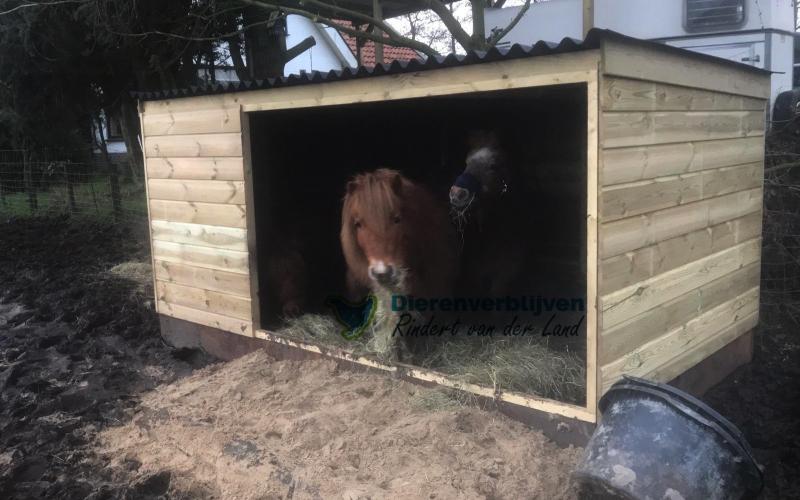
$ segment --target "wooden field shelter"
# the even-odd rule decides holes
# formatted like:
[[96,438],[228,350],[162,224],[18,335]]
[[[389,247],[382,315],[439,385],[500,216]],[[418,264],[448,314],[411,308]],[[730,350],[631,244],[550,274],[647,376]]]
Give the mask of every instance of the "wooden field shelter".
[[[770,76],[762,70],[600,30],[591,30],[584,42],[565,40],[557,45],[544,43],[462,56],[327,74],[306,74],[277,80],[138,94],[145,156],[155,290],[165,336],[179,334],[213,351],[241,351],[264,344],[291,356],[317,353],[401,375],[410,379],[457,388],[493,400],[509,409],[544,417],[542,422],[564,421],[588,428],[598,420],[597,402],[609,386],[626,374],[677,384],[699,393],[751,358],[752,331],[758,323],[765,125]],[[252,162],[254,117],[324,111],[334,116],[355,106],[365,110],[396,101],[423,109],[428,100],[517,92],[554,91],[564,86],[579,90],[586,105],[580,117],[583,132],[585,231],[587,391],[585,407],[458,382],[441,374],[417,368],[384,364],[338,351],[278,337],[262,326],[257,253],[271,243],[256,236],[254,170],[272,167]]]

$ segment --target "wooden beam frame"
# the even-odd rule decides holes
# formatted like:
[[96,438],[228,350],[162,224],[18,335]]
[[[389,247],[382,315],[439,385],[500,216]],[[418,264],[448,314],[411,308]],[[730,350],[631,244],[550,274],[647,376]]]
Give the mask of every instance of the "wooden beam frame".
[[[249,128],[249,113],[267,110],[299,108],[337,104],[347,104],[439,95],[580,83],[586,84],[587,119],[586,192],[587,199],[586,250],[587,285],[586,290],[586,385],[585,404],[581,406],[521,393],[500,391],[489,387],[461,382],[450,376],[434,371],[401,364],[389,364],[364,356],[357,356],[343,350],[287,338],[261,328],[257,316],[258,312],[257,297],[253,297],[254,337],[286,346],[392,373],[400,371],[410,379],[425,383],[433,383],[497,401],[594,424],[598,421],[597,401],[599,397],[598,332],[597,260],[598,256],[599,116],[599,63],[596,52],[583,52],[590,55],[575,61],[588,65],[579,70],[574,67],[562,73],[523,75],[518,79],[509,78],[507,73],[518,73],[509,66],[506,72],[497,73],[495,67],[494,78],[480,82],[459,79],[443,88],[426,88],[390,77],[384,77],[384,83],[400,83],[376,94],[366,92],[359,82],[346,82],[348,91],[327,97],[309,87],[302,89],[305,96],[295,96],[286,102],[277,97],[242,100],[253,93],[242,94],[234,100],[242,105],[242,127],[243,140],[247,140],[245,130]],[[253,213],[252,171],[249,143],[243,146],[245,161],[245,191],[248,197],[248,239],[255,234],[255,222],[250,220]],[[258,287],[252,256],[257,252],[254,242],[250,249],[251,261],[250,268],[252,285],[255,291]],[[474,69],[473,74],[482,74],[484,65],[459,69]],[[293,93],[295,89],[278,89],[266,92]],[[525,60],[516,62],[525,66]],[[380,90],[384,85],[375,84]]]

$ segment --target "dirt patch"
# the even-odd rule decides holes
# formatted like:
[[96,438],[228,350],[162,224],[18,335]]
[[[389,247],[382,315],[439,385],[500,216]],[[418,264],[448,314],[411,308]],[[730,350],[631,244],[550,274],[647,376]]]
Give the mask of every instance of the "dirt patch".
[[195,366],[176,357],[159,339],[151,289],[140,288],[137,280],[111,272],[117,264],[148,261],[146,226],[119,226],[111,224],[74,224],[64,218],[15,219],[2,224],[0,243],[0,443],[0,498],[82,498],[90,496],[131,497],[138,487],[129,481],[116,481],[97,460],[91,446],[98,431],[107,426],[120,424],[131,419],[140,394],[190,373],[193,367],[207,362],[202,356],[192,356]]
[[534,492],[541,498],[564,498],[574,496],[568,477],[579,457],[579,448],[560,449],[539,433],[497,414],[459,406],[429,410],[430,406],[415,403],[428,400],[435,391],[392,379],[382,374],[340,371],[334,361],[275,362],[261,351],[228,364],[211,366],[173,384],[161,386],[144,397],[131,423],[101,432],[97,452],[113,467],[122,468],[127,460],[139,463],[138,475],[171,474],[171,488],[233,498],[523,498]]

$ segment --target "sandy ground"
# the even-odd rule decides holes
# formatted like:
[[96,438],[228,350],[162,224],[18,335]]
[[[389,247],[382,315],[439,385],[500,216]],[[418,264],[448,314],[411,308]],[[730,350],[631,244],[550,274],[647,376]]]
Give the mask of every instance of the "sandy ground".
[[184,379],[158,388],[144,396],[132,420],[123,426],[111,428],[97,435],[97,453],[113,468],[124,470],[134,463],[137,479],[155,476],[170,477],[166,492],[173,496],[193,496],[246,499],[265,498],[574,498],[569,476],[582,451],[575,448],[560,449],[541,434],[498,414],[458,406],[441,393],[389,378],[383,374],[340,371],[334,361],[272,361],[265,352],[257,352],[233,362],[209,366]]
[[[213,364],[198,351],[172,349],[161,342],[149,284],[146,227],[75,224],[56,219],[6,221],[0,232],[0,499],[280,498],[569,498],[575,495],[567,479],[581,452],[577,449],[560,449],[542,435],[494,413],[461,406],[439,392],[399,382],[381,374],[338,371],[332,362],[274,362],[261,352],[228,364]],[[753,363],[743,367],[703,398],[742,429],[765,468],[766,488],[761,498],[799,498],[800,442],[800,324],[794,304],[775,301],[779,306],[763,307]]]

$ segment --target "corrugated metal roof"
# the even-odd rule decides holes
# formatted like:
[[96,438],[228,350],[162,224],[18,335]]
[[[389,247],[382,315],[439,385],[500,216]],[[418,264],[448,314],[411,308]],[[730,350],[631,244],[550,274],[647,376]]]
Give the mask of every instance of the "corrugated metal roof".
[[395,61],[390,64],[382,64],[371,67],[348,68],[343,70],[304,72],[278,78],[238,82],[228,82],[153,92],[132,92],[134,98],[147,101],[238,92],[331,82],[395,74],[416,72],[505,60],[561,54],[599,48],[603,40],[615,40],[680,54],[686,57],[722,63],[764,74],[771,72],[740,63],[690,51],[655,42],[646,41],[626,36],[613,31],[595,28],[591,30],[583,41],[565,37],[560,43],[540,41],[530,46],[515,44],[509,47],[495,47],[487,51],[473,51],[463,55],[455,54],[428,58],[423,60]]

